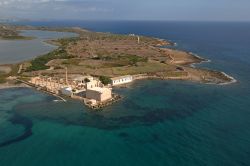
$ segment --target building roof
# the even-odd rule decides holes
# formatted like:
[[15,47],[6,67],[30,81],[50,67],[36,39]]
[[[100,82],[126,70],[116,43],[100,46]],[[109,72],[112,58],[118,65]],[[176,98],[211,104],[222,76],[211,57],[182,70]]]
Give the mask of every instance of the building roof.
[[76,76],[78,77],[74,77],[73,80],[75,80],[80,81],[85,79],[86,78],[90,79],[88,80],[93,80],[93,77],[91,76]]
[[72,88],[70,87],[65,87],[61,88],[61,90],[72,91]]
[[124,79],[122,78],[133,77],[130,75],[126,75],[124,76],[114,77],[110,79],[114,81],[115,80]]
[[86,89],[88,90],[97,91],[95,92],[103,93],[108,90],[111,90],[109,88],[95,87],[93,88]]

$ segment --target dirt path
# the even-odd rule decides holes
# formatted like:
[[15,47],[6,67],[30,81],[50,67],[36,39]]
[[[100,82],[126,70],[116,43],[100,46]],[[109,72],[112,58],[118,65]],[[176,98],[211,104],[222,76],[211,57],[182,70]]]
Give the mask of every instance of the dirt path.
[[23,65],[21,64],[20,64],[18,72],[18,74],[20,74],[22,70]]

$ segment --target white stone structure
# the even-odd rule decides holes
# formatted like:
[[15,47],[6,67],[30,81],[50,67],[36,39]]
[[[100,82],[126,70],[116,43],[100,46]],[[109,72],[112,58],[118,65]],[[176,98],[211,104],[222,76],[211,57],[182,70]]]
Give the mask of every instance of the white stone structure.
[[90,80],[90,82],[87,82],[86,85],[86,89],[89,89],[97,87],[102,87],[103,86],[101,82],[98,80]]
[[133,81],[133,77],[130,75],[125,75],[127,76],[123,76],[111,78],[112,82],[112,86],[115,86],[129,83]]
[[65,95],[66,96],[71,97],[73,95],[73,91],[71,87],[64,87],[60,89],[61,94]]
[[108,100],[112,98],[112,90],[109,88],[94,87],[94,88],[87,89],[86,92],[86,98],[89,99],[95,100],[99,102],[102,102]]
[[74,77],[73,80],[74,81],[78,83],[85,83],[85,79],[87,79],[91,81],[95,79],[91,76],[77,76],[79,77]]

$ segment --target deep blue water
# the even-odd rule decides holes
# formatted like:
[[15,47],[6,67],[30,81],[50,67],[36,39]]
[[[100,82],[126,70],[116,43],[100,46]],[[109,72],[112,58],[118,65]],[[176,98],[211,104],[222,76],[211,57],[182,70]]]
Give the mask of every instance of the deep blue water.
[[101,112],[94,112],[89,110],[77,101],[59,102],[54,102],[54,97],[24,88],[5,90],[0,90],[0,166],[7,166],[31,166],[58,165],[62,166],[81,165],[103,165],[139,166],[144,165],[164,166],[169,165],[183,165],[198,166],[202,165],[217,166],[225,165],[232,166],[250,165],[250,51],[250,23],[176,22],[68,22],[27,22],[22,24],[50,26],[81,26],[92,30],[127,34],[133,33],[163,38],[178,43],[177,48],[196,53],[212,61],[211,63],[204,63],[198,66],[221,70],[237,79],[237,83],[223,86],[198,84],[193,82],[177,81],[143,80],[135,82],[129,89],[115,89],[116,92],[122,94],[125,98],[116,104],[105,109]]

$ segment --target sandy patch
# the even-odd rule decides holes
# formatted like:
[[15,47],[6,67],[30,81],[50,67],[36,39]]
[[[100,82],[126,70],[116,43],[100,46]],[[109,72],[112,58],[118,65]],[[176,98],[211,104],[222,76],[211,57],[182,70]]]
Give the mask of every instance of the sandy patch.
[[7,66],[0,66],[0,73],[6,73],[6,74],[11,72],[11,67]]

